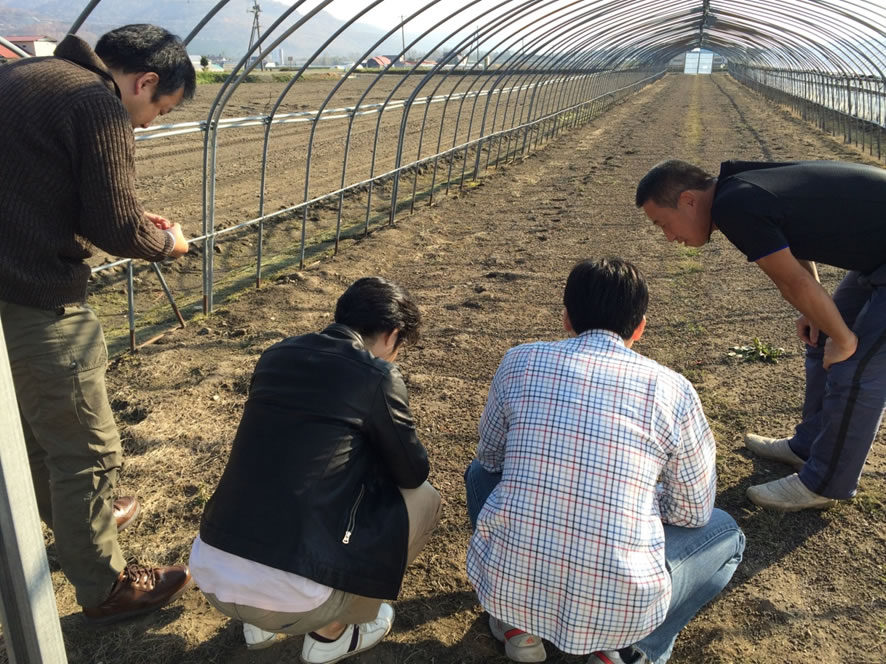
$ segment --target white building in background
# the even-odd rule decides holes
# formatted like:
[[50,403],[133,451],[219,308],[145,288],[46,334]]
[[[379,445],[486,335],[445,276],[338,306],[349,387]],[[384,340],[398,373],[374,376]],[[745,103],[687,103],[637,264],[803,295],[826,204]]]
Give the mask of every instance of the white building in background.
[[57,45],[57,41],[49,37],[40,35],[25,35],[23,36],[6,36],[5,39],[25,51],[32,56],[52,56]]
[[[199,55],[189,54],[190,60],[196,72],[198,72],[203,70],[201,62],[203,56]],[[224,67],[214,62],[210,62],[207,66],[206,71],[224,71]]]
[[696,48],[686,54],[683,74],[699,75],[698,74],[712,74],[714,53],[710,51]]

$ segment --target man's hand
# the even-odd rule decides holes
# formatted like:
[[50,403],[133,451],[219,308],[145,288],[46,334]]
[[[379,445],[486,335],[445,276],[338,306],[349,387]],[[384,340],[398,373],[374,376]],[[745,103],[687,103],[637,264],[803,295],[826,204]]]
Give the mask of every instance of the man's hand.
[[819,335],[819,329],[804,315],[800,315],[795,322],[798,337],[806,344],[813,347],[817,346]]
[[159,215],[147,212],[144,212],[145,216],[160,230],[170,230],[172,226],[172,222],[165,218]]
[[851,357],[857,351],[858,339],[855,334],[850,332],[850,336],[848,340],[841,343],[837,342],[829,336],[825,342],[823,362],[823,366],[826,370],[830,368],[832,364],[843,361]]
[[183,234],[179,223],[175,223],[166,229],[168,232],[172,233],[175,239],[175,244],[172,250],[168,255],[168,258],[175,259],[188,253],[189,247],[186,239]]

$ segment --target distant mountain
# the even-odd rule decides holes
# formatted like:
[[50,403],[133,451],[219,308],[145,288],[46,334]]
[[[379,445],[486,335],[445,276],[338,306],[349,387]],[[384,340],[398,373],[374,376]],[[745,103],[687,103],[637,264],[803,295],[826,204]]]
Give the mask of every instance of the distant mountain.
[[[97,5],[77,34],[93,42],[104,32],[124,24],[144,22],[160,25],[184,38],[215,4],[216,0],[106,0]],[[86,5],[86,0],[0,0],[0,35],[44,34],[60,40]],[[240,58],[247,51],[253,20],[250,0],[232,0],[198,33],[189,46],[189,52],[196,54],[224,55],[230,59]],[[320,12],[282,44],[284,57],[304,58],[314,53],[333,32],[344,24],[326,12]],[[368,49],[384,34],[382,30],[367,24],[356,23],[349,28],[323,52],[330,57],[354,59]],[[260,24],[265,31],[290,5],[272,0],[261,0]],[[376,52],[398,52],[400,44],[399,35],[377,48]],[[284,29],[294,23],[301,15],[294,11],[283,24]]]

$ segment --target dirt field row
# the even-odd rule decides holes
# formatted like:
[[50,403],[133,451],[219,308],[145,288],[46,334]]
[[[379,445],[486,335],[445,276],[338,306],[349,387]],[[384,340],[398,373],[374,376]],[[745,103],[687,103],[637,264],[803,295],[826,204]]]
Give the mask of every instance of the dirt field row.
[[[381,114],[371,113],[355,117],[348,142],[346,138],[349,123],[345,113],[332,114],[337,118],[313,123],[306,122],[272,126],[268,155],[265,214],[300,203],[305,199],[305,177],[309,173],[309,199],[393,169],[403,110],[396,107]],[[421,88],[419,100],[456,93],[451,103],[418,104],[410,111],[404,134],[403,161],[407,163],[476,138],[484,122],[486,131],[520,124],[531,98],[534,115],[541,115],[555,103],[565,84],[545,82],[534,91],[521,88],[534,81],[532,77],[513,75],[499,84],[513,92],[462,98],[457,95],[491,85],[487,77],[467,76],[437,77]],[[198,133],[138,142],[139,192],[149,209],[174,210],[188,235],[200,235],[202,211],[203,135]],[[216,228],[223,228],[259,216],[258,181],[260,177],[265,127],[245,127],[218,131],[217,175]],[[414,76],[361,74],[348,80],[316,79],[299,80],[285,96],[277,114],[359,106],[408,99],[422,78]],[[269,114],[286,88],[284,83],[261,82],[240,85],[224,107],[223,119]],[[223,87],[218,84],[199,85],[195,98],[164,119],[174,123],[205,120]],[[342,164],[347,144],[347,171],[343,174]],[[333,88],[341,82],[341,87],[333,94]]]
[[[199,85],[195,98],[163,120],[175,123],[204,120],[220,98],[223,119],[270,114],[281,94],[287,92],[279,112],[339,108],[329,120],[272,126],[261,198],[265,126],[226,128],[207,138],[219,146],[206,163],[214,164],[215,176],[204,200],[203,181],[204,136],[196,133],[138,141],[138,188],[146,207],[182,224],[186,237],[204,236],[204,210],[209,229],[228,229],[256,217],[272,215],[259,233],[255,224],[215,238],[212,255],[213,294],[231,292],[255,282],[261,246],[261,278],[275,278],[283,268],[302,263],[302,244],[308,259],[331,249],[334,237],[344,241],[390,219],[394,180],[388,176],[370,187],[365,181],[391,171],[395,166],[404,108],[395,105],[415,93],[419,102],[433,96],[435,103],[415,105],[403,127],[403,165],[460,146],[458,150],[403,172],[397,197],[399,214],[472,181],[475,170],[482,174],[544,145],[556,127],[573,120],[569,115],[533,125],[532,130],[487,138],[479,148],[467,145],[471,139],[520,124],[574,102],[579,92],[599,98],[586,110],[599,114],[615,101],[615,95],[602,95],[605,90],[624,88],[646,74],[631,72],[547,79],[520,73],[503,77],[436,77],[419,89],[417,77],[361,75],[354,79],[301,79],[289,91],[283,82],[244,83],[227,101],[223,85]],[[90,288],[93,306],[102,318],[113,353],[129,345],[128,301],[124,265],[95,273]],[[134,300],[137,344],[174,324],[176,320],[158,280],[146,264],[135,265]],[[203,310],[203,273],[208,271],[205,242],[195,240],[187,257],[158,266],[186,315]],[[391,98],[393,108],[356,117],[351,125],[342,108],[381,102]],[[292,207],[342,187],[358,185],[340,197],[327,198],[295,212]],[[93,267],[116,260],[100,251],[90,260]],[[487,94],[495,82],[496,94]]]
[[[139,494],[145,508],[139,523],[120,536],[125,552],[145,562],[185,562],[203,507],[224,467],[253,366],[264,348],[286,336],[319,329],[329,322],[335,299],[353,278],[377,273],[404,283],[418,299],[426,321],[423,340],[399,359],[432,466],[431,480],[445,497],[443,522],[425,552],[407,574],[392,636],[358,661],[385,664],[506,663],[502,648],[491,636],[463,569],[469,531],[461,476],[475,449],[477,424],[494,370],[507,348],[523,341],[560,338],[561,287],[576,260],[616,254],[636,262],[649,278],[651,293],[648,331],[636,349],[687,375],[698,389],[718,441],[719,506],[734,515],[748,535],[746,558],[725,594],[704,610],[680,636],[672,661],[677,664],[757,662],[802,664],[845,661],[876,664],[886,661],[886,485],[882,432],[869,460],[858,497],[825,513],[778,514],[761,511],[744,499],[746,487],[785,474],[786,468],[750,457],[740,443],[744,431],[786,436],[799,416],[802,394],[802,347],[793,334],[793,314],[770,282],[719,235],[700,251],[669,245],[632,205],[635,182],[653,164],[667,157],[687,158],[715,171],[721,159],[864,159],[859,154],[757,98],[725,75],[695,77],[670,75],[576,132],[561,137],[536,156],[496,174],[459,198],[449,198],[351,246],[336,257],[224,302],[212,317],[194,321],[136,355],[123,355],[109,372],[109,389],[128,455],[119,492]],[[50,558],[71,662],[114,664],[177,662],[241,664],[297,661],[302,639],[290,637],[264,652],[247,652],[239,625],[216,613],[196,590],[161,612],[128,625],[99,631],[85,628],[50,546]],[[788,350],[779,365],[741,364],[727,355],[730,348],[756,338]],[[550,650],[549,662],[583,662]],[[823,279],[832,287],[839,273],[826,269]]]

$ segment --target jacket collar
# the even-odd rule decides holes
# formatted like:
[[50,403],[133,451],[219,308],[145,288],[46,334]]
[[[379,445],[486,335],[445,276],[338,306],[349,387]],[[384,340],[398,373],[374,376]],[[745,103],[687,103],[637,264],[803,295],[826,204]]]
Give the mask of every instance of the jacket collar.
[[56,47],[54,55],[93,72],[102,78],[109,90],[115,93],[117,97],[121,99],[121,94],[118,86],[111,73],[103,62],[95,53],[88,43],[73,34],[68,34]]
[[337,323],[333,323],[323,330],[322,334],[338,338],[354,340],[361,348],[365,348],[364,340],[360,334],[351,328],[345,325]]

